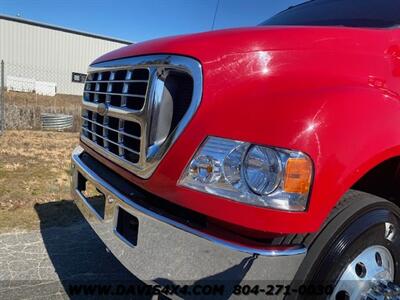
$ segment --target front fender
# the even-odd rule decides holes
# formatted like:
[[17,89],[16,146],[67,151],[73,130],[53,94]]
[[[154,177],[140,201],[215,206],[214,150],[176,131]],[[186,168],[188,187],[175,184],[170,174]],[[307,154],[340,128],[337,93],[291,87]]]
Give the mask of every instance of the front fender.
[[[225,101],[231,97],[233,108],[225,106],[225,113],[215,105],[211,105],[203,124],[207,124],[208,134],[246,141],[258,144],[302,151],[312,158],[315,169],[312,190],[307,211],[303,213],[291,213],[268,210],[266,227],[275,232],[292,232],[301,233],[317,231],[346,191],[350,189],[361,177],[378,164],[392,157],[400,155],[400,102],[398,96],[373,87],[354,86],[344,87],[339,86],[314,90],[297,94],[293,92],[273,95],[268,95],[269,101],[260,94],[259,100],[254,100],[258,95],[249,93],[251,101],[242,101],[239,108],[234,94],[224,97]],[[236,122],[232,123],[233,115]],[[253,224],[257,222],[253,218]]]
[[290,148],[299,149],[307,153],[312,157],[315,167],[315,174],[308,212],[309,218],[313,219],[314,231],[320,226],[343,195],[347,191],[364,175],[370,170],[385,160],[400,155],[400,105],[399,98],[393,95],[371,87],[348,87],[344,88],[335,88],[319,91],[303,100],[307,103],[319,103],[314,108],[315,114],[303,115],[297,136],[292,136],[292,141],[287,141]]

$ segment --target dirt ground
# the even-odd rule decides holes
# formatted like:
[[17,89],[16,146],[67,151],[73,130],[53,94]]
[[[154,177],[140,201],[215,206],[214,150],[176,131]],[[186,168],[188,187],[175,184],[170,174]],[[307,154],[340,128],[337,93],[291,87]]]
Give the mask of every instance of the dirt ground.
[[[76,217],[77,211],[71,200],[70,193],[70,153],[78,143],[78,133],[43,132],[39,131],[24,131],[8,130],[0,138],[0,232],[6,232],[24,229],[37,229],[39,224],[60,225],[70,222]],[[48,202],[56,202],[48,212],[44,212],[45,218],[39,219],[35,210],[35,205]]]

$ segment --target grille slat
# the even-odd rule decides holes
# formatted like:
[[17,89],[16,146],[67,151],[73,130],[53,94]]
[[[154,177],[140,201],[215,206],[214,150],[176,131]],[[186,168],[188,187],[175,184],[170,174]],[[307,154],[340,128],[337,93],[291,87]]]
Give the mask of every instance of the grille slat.
[[[101,124],[88,119],[82,116],[81,118],[85,121],[93,123],[97,126],[102,126],[103,128],[104,129],[108,129],[106,130],[112,131],[119,134],[127,136],[131,138],[139,140],[141,139],[140,136],[135,136],[120,130],[114,129],[108,126],[104,125]],[[121,121],[123,121],[122,119]],[[85,124],[84,126],[86,126]],[[122,129],[123,131],[123,128]]]
[[[140,121],[141,117],[137,114],[133,113],[129,108],[125,107],[115,107],[110,105],[109,108],[107,115],[113,117],[120,118],[129,121],[140,123]],[[94,103],[88,102],[84,101],[86,102],[83,102],[83,109],[91,112],[96,113],[98,108],[98,103]]]
[[[109,80],[105,81],[101,81],[101,83],[136,83],[134,82],[139,83],[148,83],[148,80]],[[98,81],[86,81],[87,84],[94,83],[98,83]],[[90,91],[90,88],[89,89]]]
[[103,128],[102,132],[103,130],[103,135],[105,138],[103,142],[104,144],[104,148],[108,149],[109,148],[108,137],[108,117],[104,117],[103,122],[104,123],[100,126]]
[[85,93],[89,94],[102,95],[100,94],[107,95],[124,96],[137,97],[141,98],[145,98],[145,95],[138,94],[122,93],[103,92],[90,91],[85,91]]
[[133,150],[123,145],[116,142],[110,140],[101,135],[86,128],[81,128],[85,131],[88,132],[102,140],[108,140],[106,141],[117,146],[125,150],[135,154],[138,155],[140,155],[140,152]]
[[[132,137],[134,136],[129,134],[128,134],[123,131],[124,129],[124,120],[120,119],[118,123],[118,129],[119,127],[118,134],[118,141],[119,143],[123,143],[124,141],[124,135],[126,135]],[[125,152],[124,153],[124,148],[120,147],[119,146],[118,151],[120,156],[124,156]]]
[[[95,131],[96,131],[96,124],[92,123],[91,126],[91,130],[93,131],[90,131],[91,133]],[[97,124],[96,119],[97,113],[92,113],[92,121],[95,121]],[[91,137],[92,135],[92,139],[95,143],[97,139],[97,135],[93,135],[92,133]]]

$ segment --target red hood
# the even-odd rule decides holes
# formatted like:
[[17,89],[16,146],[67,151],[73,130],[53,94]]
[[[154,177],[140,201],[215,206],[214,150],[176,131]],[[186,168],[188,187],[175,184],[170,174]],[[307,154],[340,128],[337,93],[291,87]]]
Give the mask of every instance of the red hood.
[[[399,95],[400,54],[398,31],[389,29],[381,30],[329,27],[259,27],[218,31],[156,40],[129,46],[102,56],[96,62],[150,54],[175,54],[195,57],[202,63],[203,83],[201,103],[196,113],[150,179],[144,180],[131,175],[131,180],[137,185],[151,193],[175,203],[220,220],[251,229],[283,233],[316,232],[340,196],[352,186],[369,167],[393,154],[399,133],[397,125],[399,101],[392,101],[393,95]],[[245,141],[255,144],[298,150],[308,154],[315,163],[315,180],[308,213],[287,213],[232,203],[228,200],[178,187],[177,183],[187,163],[207,136],[213,136]],[[383,153],[385,148],[385,154],[377,158],[377,153]]]
[[[131,45],[108,53],[96,59],[93,63],[127,57],[151,54],[177,54],[194,57],[204,63],[217,58],[234,53],[243,53],[256,51],[277,50],[310,49],[318,49],[341,50],[345,47],[354,51],[367,49],[374,50],[375,45],[380,45],[379,41],[386,39],[390,30],[385,31],[381,30],[337,27],[252,27],[236,29],[223,30],[187,35],[176,36],[158,39]],[[365,45],[364,41],[371,41],[371,38],[376,43]]]

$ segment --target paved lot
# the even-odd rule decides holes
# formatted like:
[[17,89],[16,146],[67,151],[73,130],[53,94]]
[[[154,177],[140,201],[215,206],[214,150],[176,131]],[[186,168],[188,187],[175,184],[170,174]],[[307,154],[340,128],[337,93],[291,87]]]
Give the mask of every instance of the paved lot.
[[[54,226],[55,222],[48,222],[50,212],[54,213],[52,219],[62,218],[63,210],[55,210],[48,208],[56,206],[56,202],[36,206],[36,212],[41,222],[40,230],[0,234],[0,299],[87,299],[89,295],[82,293],[78,295],[71,290],[74,285],[91,284],[113,284],[114,289],[120,282],[125,286],[143,286],[144,284],[133,275],[110,253],[106,250],[105,246],[86,222],[74,206],[69,209],[74,212],[69,214],[68,222],[63,222],[64,226]],[[246,259],[238,265],[232,263],[224,266],[224,253],[219,254],[220,260],[207,262],[203,265],[190,270],[186,275],[182,273],[182,279],[194,274],[204,268],[208,270],[223,268],[224,272],[214,275],[215,279],[223,275],[236,278],[231,273],[242,269]],[[175,255],[172,251],[170,257],[166,256],[158,257],[151,255],[154,261],[146,262],[136,258],[134,264],[142,274],[148,274],[150,279],[159,274],[149,275],[154,273],[156,267],[165,265],[169,261],[182,259],[181,255]],[[279,266],[268,262],[265,267],[265,273],[272,277],[276,274],[290,273],[295,270],[300,262],[299,258],[280,258],[283,263]],[[201,249],[195,248],[193,254],[197,257],[203,257]],[[160,231],[155,239],[161,239],[162,234]],[[90,299],[99,299],[98,294]],[[149,295],[140,299],[152,298]],[[117,295],[118,299],[126,298]],[[276,258],[271,259],[276,263]],[[180,251],[179,247],[176,251]]]
[[71,283],[86,281],[101,281],[108,282],[114,279],[120,281],[128,281],[136,284],[141,283],[130,273],[105,249],[104,245],[91,230],[87,224],[82,222],[65,228],[50,228],[39,231],[20,233],[0,234],[0,299],[39,299],[70,298],[71,294],[69,290]]

